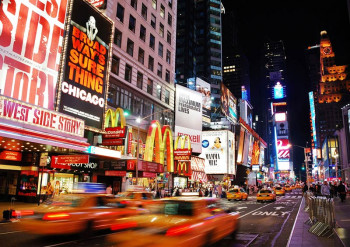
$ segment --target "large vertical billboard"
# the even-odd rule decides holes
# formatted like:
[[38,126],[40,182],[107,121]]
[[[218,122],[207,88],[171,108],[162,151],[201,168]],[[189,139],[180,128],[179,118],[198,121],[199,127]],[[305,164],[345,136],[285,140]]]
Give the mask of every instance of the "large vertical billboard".
[[211,112],[211,89],[210,84],[199,78],[196,78],[196,91],[200,92],[202,95],[203,102],[202,100],[203,105],[202,114],[203,118],[203,122],[208,123],[210,124],[211,120],[210,118]]
[[309,92],[309,96],[310,110],[311,114],[312,130],[313,141],[316,148],[318,147],[317,139],[316,124],[316,117],[315,108],[314,97],[313,92]]
[[222,83],[221,84],[221,97],[222,111],[228,119],[230,121],[234,123],[238,122],[237,121],[237,100],[226,86]]
[[202,153],[202,143],[201,139],[202,133],[202,94],[193,90],[187,88],[176,84],[175,110],[175,137],[186,135],[190,138],[191,142],[192,152],[198,153]]
[[16,0],[2,0],[0,3],[0,94],[37,106],[52,110],[54,109],[54,103],[59,64],[61,53],[61,48],[67,4],[68,0],[42,1]]
[[235,142],[233,133],[226,130],[220,131],[204,131],[202,137],[203,135],[203,153],[199,156],[205,159],[205,174],[235,174],[235,163],[230,159],[234,158]]
[[288,139],[277,139],[276,148],[277,152],[278,170],[289,170],[290,152],[290,145]]
[[100,13],[97,9],[87,2],[83,0],[71,0],[69,3],[66,24],[66,35],[64,45],[63,57],[61,60],[61,66],[56,109],[63,113],[85,120],[85,124],[90,129],[96,131],[101,131],[103,127],[104,114],[106,110],[106,100],[108,87],[110,59],[113,35],[113,22],[108,18]]

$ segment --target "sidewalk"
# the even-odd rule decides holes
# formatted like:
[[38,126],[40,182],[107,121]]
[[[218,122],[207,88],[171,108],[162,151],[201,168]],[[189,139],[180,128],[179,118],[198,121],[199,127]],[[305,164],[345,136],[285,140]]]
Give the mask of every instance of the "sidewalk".
[[[335,237],[334,235],[329,238],[323,237],[319,237],[309,232],[308,231],[311,226],[303,223],[309,219],[309,213],[304,211],[305,205],[305,200],[303,197],[299,210],[295,224],[291,234],[292,234],[288,247],[308,247],[312,246],[325,247],[333,247],[340,246],[336,244]],[[337,214],[337,209],[336,211],[336,216]],[[350,215],[350,212],[347,213]],[[350,220],[348,223],[350,224]]]
[[10,202],[0,202],[0,221],[4,220],[2,219],[3,215],[2,214],[4,210],[13,209],[17,210],[34,209],[39,206],[38,205],[37,203],[16,202],[14,203],[14,207],[13,205],[12,207]]

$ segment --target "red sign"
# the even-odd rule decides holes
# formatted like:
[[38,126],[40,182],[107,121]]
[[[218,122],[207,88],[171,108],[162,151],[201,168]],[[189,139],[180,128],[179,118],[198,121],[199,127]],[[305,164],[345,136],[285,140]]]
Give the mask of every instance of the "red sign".
[[106,134],[103,135],[103,138],[107,138],[105,139],[112,138],[125,138],[126,132],[126,127],[123,128],[119,127],[111,127],[109,128],[105,128]]
[[288,139],[279,139],[278,138],[277,143],[278,157],[279,160],[288,159],[290,158],[290,153],[289,149],[290,147]]
[[128,144],[127,153],[130,154],[132,150],[132,133],[131,130],[128,134]]
[[190,176],[192,175],[191,166],[191,161],[175,161],[175,165],[174,174],[177,174],[186,176]]
[[117,171],[113,170],[111,171],[112,170],[108,170],[106,171],[105,172],[105,176],[126,176],[126,171]]
[[58,156],[52,156],[52,163],[57,164],[74,164],[89,163],[89,155],[60,155]]
[[136,164],[136,160],[127,160],[127,170],[135,170]]
[[174,160],[190,160],[191,158],[192,151],[187,149],[177,149],[175,150],[174,151]]
[[90,3],[94,6],[98,8],[104,7],[103,6],[103,5],[105,2],[105,0],[89,0]]
[[157,173],[145,172],[143,172],[143,177],[148,177],[155,178],[157,175]]
[[102,145],[107,146],[123,146],[124,144],[124,139],[104,139],[106,140],[102,140]]
[[0,159],[3,160],[20,161],[21,161],[22,157],[22,153],[21,152],[7,151],[2,151],[0,154]]
[[162,164],[152,162],[142,161],[138,161],[138,170],[140,171],[153,172],[160,173],[164,172],[164,168]]
[[[97,169],[98,165],[98,164],[93,162],[89,163],[84,163],[70,164],[56,163],[54,160],[51,163],[51,168],[65,169],[70,170],[90,170]],[[54,159],[55,156],[53,156],[53,160]]]

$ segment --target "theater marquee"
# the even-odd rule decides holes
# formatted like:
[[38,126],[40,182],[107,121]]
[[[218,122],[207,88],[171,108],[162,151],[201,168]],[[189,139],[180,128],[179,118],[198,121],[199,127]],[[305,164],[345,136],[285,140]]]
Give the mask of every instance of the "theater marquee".
[[107,94],[111,52],[113,33],[113,22],[94,7],[84,0],[71,0],[69,2],[65,28],[67,33],[65,37],[63,55],[61,61],[61,67],[57,103],[57,110],[63,113],[83,119],[88,129],[100,132],[103,128],[104,118],[104,114],[106,110],[106,100]]

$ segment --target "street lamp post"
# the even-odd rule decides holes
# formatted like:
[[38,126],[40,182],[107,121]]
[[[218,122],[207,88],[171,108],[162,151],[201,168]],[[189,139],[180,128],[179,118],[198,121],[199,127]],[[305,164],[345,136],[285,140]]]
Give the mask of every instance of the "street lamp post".
[[[139,143],[140,137],[139,138],[140,132],[140,125],[141,121],[146,119],[156,114],[160,113],[164,113],[172,110],[170,109],[166,109],[161,111],[155,112],[142,118],[138,117],[136,120],[137,124],[137,128],[138,132],[137,137],[137,143],[136,147],[137,147],[136,171],[136,185],[138,185],[138,167],[140,150],[140,141]],[[156,179],[156,184],[157,182],[157,177]]]
[[301,148],[304,150],[304,160],[306,168],[306,180],[308,188],[309,188],[310,183],[309,180],[309,170],[308,161],[307,157],[306,152],[307,147],[305,147],[293,144],[294,145],[290,145],[292,146],[295,147],[293,146]]

